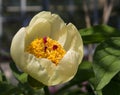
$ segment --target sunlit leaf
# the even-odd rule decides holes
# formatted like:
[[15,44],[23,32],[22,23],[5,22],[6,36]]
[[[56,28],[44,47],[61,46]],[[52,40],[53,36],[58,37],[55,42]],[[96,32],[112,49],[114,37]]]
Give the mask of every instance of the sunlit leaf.
[[96,85],[96,89],[99,90],[101,89],[110,82],[110,81],[120,70],[120,37],[115,37],[111,38],[100,44],[96,49],[95,53],[93,57],[94,61],[93,64],[93,68],[95,73],[96,81],[94,81]]
[[82,37],[83,41],[85,44],[92,43],[96,43],[101,42],[109,38],[110,37],[119,37],[120,35],[120,30],[114,28],[106,25],[96,25],[98,26],[93,26],[89,28],[83,29],[82,29],[79,31]]
[[19,81],[23,83],[27,82],[27,75],[28,74],[25,73],[21,74],[21,75],[17,77]]

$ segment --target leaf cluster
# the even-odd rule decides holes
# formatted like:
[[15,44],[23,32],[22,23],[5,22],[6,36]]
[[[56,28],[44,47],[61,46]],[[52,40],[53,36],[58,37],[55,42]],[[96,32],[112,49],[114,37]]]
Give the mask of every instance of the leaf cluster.
[[120,30],[114,28],[106,25],[99,25],[89,28],[80,30],[80,34],[81,34],[83,38],[84,44],[95,44],[97,45],[95,49],[95,51],[93,55],[93,59],[92,66],[94,74],[94,77],[90,77],[92,78],[88,80],[91,84],[95,93],[95,95],[120,95],[120,90],[119,92],[120,86],[120,76],[119,78],[120,70]]

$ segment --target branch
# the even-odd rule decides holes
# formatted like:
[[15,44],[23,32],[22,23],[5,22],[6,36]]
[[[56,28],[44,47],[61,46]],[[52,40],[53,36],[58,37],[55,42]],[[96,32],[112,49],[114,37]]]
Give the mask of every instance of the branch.
[[107,24],[112,10],[113,6],[113,1],[115,0],[111,0],[109,6],[107,0],[105,0],[104,4],[103,15],[103,24]]

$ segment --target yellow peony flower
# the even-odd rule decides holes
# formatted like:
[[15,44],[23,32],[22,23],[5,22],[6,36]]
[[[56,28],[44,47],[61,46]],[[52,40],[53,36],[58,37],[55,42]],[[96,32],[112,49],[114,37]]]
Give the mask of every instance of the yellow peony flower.
[[49,12],[43,11],[34,16],[27,27],[23,27],[17,32],[12,41],[11,46],[11,51],[10,49],[11,55],[12,57],[17,66],[21,68],[21,69],[32,77],[45,85],[50,86],[59,84],[64,83],[72,79],[75,75],[77,71],[79,65],[83,57],[83,43],[80,35],[78,31],[74,25],[70,23],[66,25],[62,19],[57,15],[56,14],[52,14]]

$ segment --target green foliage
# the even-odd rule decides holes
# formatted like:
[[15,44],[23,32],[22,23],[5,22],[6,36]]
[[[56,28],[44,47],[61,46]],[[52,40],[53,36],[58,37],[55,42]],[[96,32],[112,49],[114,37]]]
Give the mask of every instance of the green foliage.
[[102,89],[105,85],[109,83],[112,78],[120,71],[120,37],[115,37],[111,38],[107,40],[102,43],[97,47],[93,58],[94,58],[93,67],[95,73],[96,79],[97,80],[96,83],[96,89],[98,90]]
[[14,85],[10,83],[7,81],[5,76],[2,75],[4,75],[1,71],[0,76],[2,80],[1,82],[0,80],[0,95],[44,95],[44,94],[41,90],[41,89],[38,90],[34,89],[28,84],[27,79],[27,74],[26,73],[22,73],[16,66],[12,61],[10,64],[10,66],[12,71],[15,77],[18,82],[18,84],[16,85]]
[[120,95],[120,73],[118,73],[110,82],[105,88],[104,86],[103,93],[105,95]]
[[28,74],[27,80],[31,87],[35,88],[36,89],[40,89],[44,87],[45,85],[36,80],[30,76]]
[[106,25],[96,25],[98,26],[94,26],[89,28],[82,29],[79,31],[82,37],[84,44],[99,43],[111,37],[119,37],[120,35],[120,30],[114,28]]
[[80,33],[82,36],[84,44],[86,44],[99,43],[95,49],[95,51],[93,55],[93,65],[92,63],[93,69],[95,76],[90,79],[89,80],[89,81],[92,85],[97,95],[120,95],[120,90],[119,92],[120,86],[120,77],[118,76],[120,69],[120,30],[114,28],[106,25],[99,25],[89,28],[80,30]]
[[14,62],[12,62],[11,61],[10,66],[15,77],[19,82],[23,83],[27,82],[27,74],[25,73],[20,72],[20,71],[16,66]]

